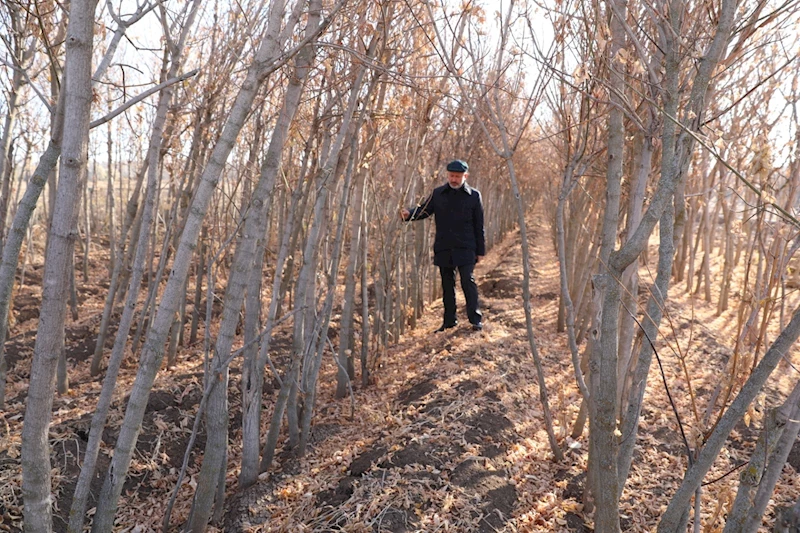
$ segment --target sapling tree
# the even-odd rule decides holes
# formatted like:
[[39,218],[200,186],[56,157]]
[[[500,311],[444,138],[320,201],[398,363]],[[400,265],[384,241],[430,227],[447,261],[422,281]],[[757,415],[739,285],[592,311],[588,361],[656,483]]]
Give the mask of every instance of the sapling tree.
[[26,532],[52,532],[52,518],[50,452],[48,436],[54,392],[56,366],[63,349],[67,291],[74,243],[73,227],[76,223],[82,183],[87,164],[89,127],[91,106],[91,66],[95,0],[78,1],[72,2],[67,32],[63,95],[64,101],[64,122],[70,124],[70,129],[65,129],[61,144],[63,155],[59,173],[59,192],[52,216],[43,281],[42,307],[40,313],[40,326],[36,339],[22,435],[22,451],[24,515]]

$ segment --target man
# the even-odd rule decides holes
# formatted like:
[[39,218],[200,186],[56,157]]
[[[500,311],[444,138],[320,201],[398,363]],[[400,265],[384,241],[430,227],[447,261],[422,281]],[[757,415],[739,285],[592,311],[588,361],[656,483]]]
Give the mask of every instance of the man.
[[478,292],[473,273],[474,267],[485,255],[484,216],[481,196],[480,192],[467,184],[468,166],[466,162],[455,159],[446,166],[448,183],[434,189],[433,193],[423,202],[414,208],[401,210],[400,215],[403,221],[421,220],[435,214],[436,232],[434,246],[434,265],[439,267],[443,287],[444,319],[442,326],[435,332],[442,332],[457,325],[455,291],[455,272],[458,268],[462,288],[466,300],[468,317],[474,331],[483,330],[482,315],[479,309]]

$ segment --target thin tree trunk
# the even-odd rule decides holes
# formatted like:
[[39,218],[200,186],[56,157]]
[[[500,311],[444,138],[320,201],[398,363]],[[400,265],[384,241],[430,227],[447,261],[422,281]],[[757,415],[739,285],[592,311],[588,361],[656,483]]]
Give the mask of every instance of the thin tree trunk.
[[[305,215],[308,202],[311,196],[310,189],[315,181],[311,178],[304,182],[304,177],[307,169],[307,165],[300,174],[300,184],[305,184],[309,188],[300,195],[300,208],[293,211],[292,233],[290,241],[289,250],[298,250],[298,243],[303,227],[302,221]],[[290,290],[296,262],[295,254],[293,252],[287,259],[287,263],[278,294],[276,316],[281,316],[283,313],[282,307],[283,299]],[[303,160],[306,165],[311,158],[311,152],[312,144],[310,140],[306,145],[306,152]],[[289,301],[293,300],[290,296]]]
[[5,391],[7,380],[7,362],[5,356],[5,342],[7,334],[9,309],[11,304],[13,286],[20,251],[39,197],[47,181],[47,177],[57,163],[60,153],[60,142],[52,138],[36,169],[28,182],[26,191],[17,209],[2,252],[2,262],[0,266],[0,408],[4,407]]
[[521,237],[523,268],[523,305],[526,317],[526,325],[529,343],[537,373],[539,396],[543,411],[545,426],[551,450],[557,463],[563,460],[563,454],[557,442],[553,428],[552,414],[550,410],[545,378],[541,360],[536,343],[533,328],[533,321],[531,307],[530,282],[530,254],[527,237],[527,231],[525,217],[525,207],[520,193],[512,160],[508,158],[506,163],[511,181],[513,193],[517,203],[518,221]]
[[[107,182],[106,213],[107,231],[109,238],[110,257],[109,266],[109,277],[113,277],[117,261],[117,248],[114,197],[114,191],[113,146],[111,122],[107,123]],[[111,111],[111,99],[109,96],[109,111]],[[111,92],[110,85],[107,91]]]
[[347,393],[347,386],[355,377],[353,357],[354,339],[353,331],[355,310],[356,266],[363,236],[360,231],[361,227],[361,210],[367,182],[367,173],[364,172],[363,181],[358,189],[354,203],[358,211],[352,215],[350,231],[350,250],[345,275],[345,289],[343,299],[344,303],[340,321],[340,329],[338,355],[339,364],[337,378],[336,398],[344,398]]
[[[90,215],[91,205],[90,188],[87,184],[83,191],[83,219],[85,234],[85,239],[83,248],[82,271],[84,283],[89,283],[89,256],[92,240],[91,242],[92,226]],[[96,179],[96,160],[94,160],[92,174]]]
[[[147,283],[148,292],[144,303],[141,308],[130,349],[131,353],[136,354],[139,350],[140,342],[148,332],[153,320],[152,312],[158,292],[158,288],[161,283],[168,260],[168,250],[178,207],[177,201],[170,214],[169,220],[172,222],[166,226],[166,230],[163,238],[161,251],[159,255],[159,261],[155,273],[152,268],[152,260],[155,253],[155,246],[149,247],[149,257],[150,261],[146,261]],[[140,228],[140,232],[148,233],[148,228]],[[154,238],[152,234],[150,240],[154,242]],[[170,318],[170,329],[172,323]],[[166,333],[168,336],[169,328]]]
[[167,351],[167,361],[166,365],[168,369],[173,369],[177,362],[177,351],[180,332],[183,326],[180,310],[176,310],[174,314],[170,330],[169,341]]
[[206,262],[208,233],[207,226],[204,225],[201,233],[200,242],[200,251],[197,256],[197,260],[195,264],[195,289],[194,306],[192,316],[189,344],[193,345],[197,340],[200,312],[200,307],[202,300],[202,280],[205,273],[205,268]]
[[[243,456],[242,477],[240,482],[243,486],[254,483],[258,473],[268,470],[271,465],[280,432],[281,423],[288,400],[291,380],[296,379],[295,359],[292,359],[283,380],[274,372],[281,388],[275,404],[273,415],[263,449],[258,472],[253,473],[251,465],[252,457],[258,458],[257,453],[250,450],[254,443],[257,447],[259,442],[243,444]],[[264,337],[260,351],[258,368],[264,368],[264,361],[268,361],[268,354],[271,335],[271,329],[274,325],[280,304],[280,288],[284,278],[284,269],[287,263],[292,238],[295,233],[294,228],[295,214],[304,188],[302,171],[297,186],[291,197],[291,203],[276,265],[273,281],[271,298],[267,321],[268,332]],[[253,409],[243,415],[243,423],[260,429],[260,413],[253,412],[260,408],[260,403],[251,402]],[[254,398],[261,395],[258,382],[251,382],[249,392]],[[304,158],[304,166],[307,162],[310,154],[307,149]],[[256,434],[255,429],[247,431],[247,435]]]
[[[98,335],[90,367],[91,376],[100,375],[103,352],[105,348],[105,341],[113,311],[120,284],[120,277],[124,265],[125,245],[129,229],[134,225],[134,219],[137,215],[138,198],[143,179],[149,166],[146,161],[139,174],[134,194],[128,204],[119,239],[114,237],[112,241],[112,257],[117,258],[113,262],[111,277],[99,328]],[[132,240],[138,239],[135,230]],[[113,228],[109,234],[115,235]]]
[[[791,429],[792,415],[800,404],[800,381],[782,406],[769,409],[764,419],[764,426],[754,448],[747,466],[739,473],[739,485],[735,500],[727,516],[724,533],[743,533],[747,531],[756,531],[760,521],[753,530],[748,528],[751,515],[754,510],[754,499],[757,491],[761,489],[762,480],[770,459],[774,457],[783,435],[787,428]],[[774,486],[768,488],[771,493]]]
[[611,104],[608,121],[606,188],[606,202],[602,234],[601,261],[605,268],[601,267],[602,282],[597,284],[601,292],[602,312],[598,350],[593,350],[590,361],[591,387],[590,392],[592,399],[589,406],[590,434],[590,456],[589,469],[592,473],[592,495],[596,505],[595,526],[598,531],[611,533],[620,531],[618,500],[619,482],[616,461],[619,443],[615,433],[617,429],[617,394],[618,336],[620,296],[618,281],[621,277],[623,269],[611,267],[610,258],[614,249],[619,222],[619,212],[624,153],[625,129],[623,119],[625,85],[621,75],[625,68],[618,52],[625,48],[625,33],[623,24],[627,11],[626,2],[619,0],[612,0],[608,9],[613,12],[608,23],[611,33],[610,59],[611,63],[609,78]]
[[[244,341],[247,348],[243,355],[241,382],[242,406],[242,463],[239,478],[239,488],[245,488],[255,482],[259,473],[260,426],[264,367],[259,365],[259,344],[252,342],[256,339],[260,327],[262,306],[261,299],[264,256],[268,234],[263,234],[257,244],[254,261],[254,266],[250,274],[246,291],[245,311]],[[268,342],[263,338],[261,343]]]
[[800,401],[798,401],[797,393],[800,388],[800,382],[795,387],[793,392],[784,404],[785,407],[793,407],[789,414],[787,422],[780,439],[773,453],[768,459],[765,471],[762,476],[747,517],[747,521],[743,530],[749,533],[755,533],[759,529],[768,504],[773,494],[774,488],[782,474],[788,457],[797,439],[800,428]]
[[[270,211],[275,202],[274,195],[270,200],[266,215],[267,227],[257,241],[253,267],[249,273],[244,304],[245,308],[244,319],[244,348],[240,384],[242,408],[242,462],[239,478],[239,485],[243,488],[242,480],[256,479],[250,473],[258,474],[258,455],[260,443],[260,414],[262,399],[262,387],[254,394],[248,393],[253,387],[259,368],[257,364],[259,346],[256,342],[262,321],[262,283],[265,252],[271,231],[270,224]],[[257,154],[261,152],[263,139],[263,123],[259,116],[255,125],[254,140],[250,150],[246,171],[250,172],[255,170],[257,162]],[[243,198],[252,198],[252,193],[249,180],[245,180]],[[252,423],[253,418],[246,415],[254,411],[259,413],[255,416],[257,424]],[[260,371],[263,375],[263,366]]]
[[[684,230],[683,234],[676,234],[680,241],[676,246],[677,251],[674,261],[674,269],[673,273],[676,285],[686,279],[691,280],[694,267],[694,260],[693,256],[690,257],[689,250],[691,246],[691,241],[694,229],[695,217],[696,210],[695,203],[690,200],[688,202],[688,208],[684,210],[687,219],[684,225]],[[687,292],[690,290],[691,282],[687,280]],[[689,273],[687,276],[687,268]]]
[[728,205],[723,196],[723,192],[720,192],[718,202],[723,205],[723,214],[725,222],[724,231],[724,258],[721,283],[717,308],[717,317],[727,310],[733,270],[734,244],[734,236],[732,235],[733,209]]
[[316,280],[315,271],[318,259],[327,201],[332,173],[326,168],[319,173],[316,199],[303,253],[303,262],[297,277],[295,296],[295,307],[297,312],[295,316],[293,350],[293,360],[298,366],[299,370],[291,381],[287,409],[289,447],[295,449],[300,445],[302,410],[306,407],[302,402],[303,398],[301,394],[306,383],[306,376],[310,369],[308,362],[314,350],[315,343],[313,336],[316,332]]
[[369,246],[368,233],[369,229],[367,221],[367,195],[365,194],[363,200],[363,204],[361,208],[361,219],[362,239],[361,254],[362,252],[361,271],[361,302],[362,306],[361,313],[361,351],[360,355],[361,369],[361,381],[363,389],[367,387],[370,379],[368,361],[370,326],[369,302],[368,271],[368,252]]
[[[639,266],[638,258],[630,264],[623,272],[622,281],[623,292],[621,296],[622,314],[620,321],[618,370],[617,408],[621,413],[627,402],[626,396],[629,389],[628,379],[633,370],[635,363],[633,359],[633,346],[636,318],[638,314]],[[635,180],[635,185],[630,195],[627,222],[627,234],[631,235],[641,221],[645,192],[652,161],[653,149],[652,137],[648,134],[641,139],[637,161],[637,170]]]
[[590,394],[584,379],[580,361],[580,357],[575,335],[575,314],[567,280],[566,243],[564,237],[564,205],[570,183],[571,176],[567,173],[564,178],[564,182],[556,210],[557,248],[559,258],[561,297],[565,310],[565,325],[568,336],[568,343],[572,359],[573,366],[579,390],[584,400],[588,400]]
[[36,338],[22,436],[22,487],[26,531],[33,533],[52,531],[52,508],[49,435],[56,365],[63,344],[68,278],[74,244],[72,229],[76,226],[82,180],[85,175],[91,103],[91,68],[94,15],[96,0],[74,0],[71,5],[67,33],[64,78],[64,123],[71,125],[63,139],[63,156],[59,179],[58,195],[54,207],[46,255],[39,329]]
[[[51,139],[27,185],[24,195],[17,208],[2,251],[2,259],[0,263],[0,407],[4,406],[5,390],[7,379],[7,363],[5,357],[5,343],[8,325],[8,318],[19,255],[23,241],[28,237],[27,253],[31,252],[30,222],[35,210],[40,196],[59,159],[61,152],[65,99],[63,95],[58,100],[53,118]],[[24,283],[24,265],[21,277]]]
[[[560,299],[564,317],[562,330],[567,329],[568,343],[577,384],[582,397],[581,411],[585,411],[584,407],[590,396],[589,390],[584,378],[584,371],[581,367],[579,351],[575,333],[575,312],[570,290],[574,281],[574,268],[572,271],[573,275],[571,280],[569,274],[569,266],[576,263],[571,256],[574,251],[574,238],[571,244],[566,241],[564,219],[565,205],[578,180],[575,177],[576,166],[584,157],[588,131],[584,128],[579,128],[578,133],[579,137],[576,149],[565,169],[555,214],[556,244],[559,266],[559,274],[561,294]],[[588,113],[588,98],[581,98],[581,118]]]
[[577,301],[576,324],[582,324],[577,328],[576,335],[576,343],[580,345],[588,329],[592,314],[592,292],[590,284],[591,274],[595,271],[597,260],[597,250],[599,247],[599,241],[589,246],[588,261],[582,261],[580,268],[577,272],[578,281],[577,285],[574,289],[576,294]]
[[[0,249],[0,254],[2,254],[2,247],[5,240],[5,232],[8,219],[14,175],[13,155],[14,149],[13,143],[10,143],[5,156],[0,152]],[[7,159],[7,162],[4,166],[2,161]],[[3,142],[0,138],[0,146]]]
[[[170,85],[161,90],[149,142],[147,157],[147,183],[143,208],[140,214],[139,229],[136,241],[130,285],[100,395],[92,418],[87,446],[84,456],[82,468],[76,486],[70,511],[69,533],[80,533],[83,529],[91,483],[95,476],[96,464],[106,420],[116,386],[116,381],[120,367],[125,355],[125,350],[136,307],[141,283],[143,278],[149,238],[149,229],[155,216],[157,191],[159,187],[160,177],[157,171],[161,150],[163,133],[175,89]],[[172,51],[172,61],[169,72],[162,71],[162,78],[169,79],[176,75],[182,63],[182,47],[190,31],[200,3],[196,0],[188,10],[189,14],[184,26],[176,48]],[[162,67],[166,71],[166,62]]]
[[[703,224],[704,218],[702,215],[704,207],[696,200],[690,202],[688,218],[685,227],[685,233],[682,238],[682,244],[679,250],[685,249],[687,255],[683,262],[687,264],[686,271],[686,294],[692,294],[693,285],[697,271],[696,264],[698,251],[702,235],[705,229]],[[700,211],[698,226],[696,234],[693,232],[698,211]],[[682,268],[676,267],[676,272],[682,272]],[[676,235],[681,236],[677,232]]]
[[[337,282],[337,275],[341,251],[341,242],[343,235],[344,220],[348,204],[349,180],[352,175],[349,171],[343,189],[343,196],[340,206],[334,249],[333,258],[327,290],[327,295],[322,311],[316,321],[318,327],[314,328],[310,339],[312,359],[309,361],[310,367],[308,378],[303,381],[305,392],[302,416],[300,422],[300,439],[298,445],[298,456],[304,456],[309,441],[315,401],[318,375],[325,347],[325,343],[323,339],[327,339],[327,334],[333,302],[333,296]],[[352,93],[356,93],[360,83],[356,82]],[[332,164],[327,172],[333,172]]]
[[[638,347],[636,368],[633,373],[627,400],[621,413],[622,417],[620,430],[622,435],[617,463],[617,470],[620,481],[619,486],[620,495],[628,477],[635,447],[639,421],[648,376],[654,352],[654,343],[658,334],[658,330],[667,297],[674,256],[674,207],[668,206],[662,215],[659,225],[660,238],[659,249],[659,259],[655,281],[651,289],[641,331],[643,337]],[[662,141],[666,151],[674,146],[674,137],[668,134]],[[662,161],[662,172],[671,170],[669,161]]]
[[[355,202],[358,211],[352,215],[350,233],[351,237],[350,250],[345,276],[344,306],[341,314],[338,357],[337,389],[335,394],[335,398],[344,398],[355,377],[354,359],[353,355],[354,347],[354,331],[356,270],[361,248],[368,245],[362,230],[362,221],[365,202],[368,173],[364,170],[362,183],[358,189]],[[374,148],[376,136],[369,136],[368,142],[364,149],[364,153],[371,153]],[[378,110],[382,107],[385,95],[385,84],[379,94],[375,106]],[[369,90],[370,94],[374,90],[378,77],[373,80]],[[420,289],[422,284],[417,284],[416,289]],[[353,151],[351,158],[356,157]]]
[[697,287],[699,292],[701,282],[705,281],[704,286],[704,298],[706,302],[711,303],[711,298],[710,287],[711,283],[710,264],[712,252],[712,241],[711,237],[712,231],[712,215],[710,206],[707,200],[704,207],[704,224],[706,231],[702,232],[702,240],[704,253],[704,257],[702,265]]
[[[26,146],[25,153],[17,175],[17,184],[14,188],[14,198],[13,203],[10,207],[10,217],[13,221],[16,215],[17,209],[20,200],[20,196],[25,175],[31,159],[32,145],[27,138],[24,138]],[[4,237],[7,238],[7,231]]]

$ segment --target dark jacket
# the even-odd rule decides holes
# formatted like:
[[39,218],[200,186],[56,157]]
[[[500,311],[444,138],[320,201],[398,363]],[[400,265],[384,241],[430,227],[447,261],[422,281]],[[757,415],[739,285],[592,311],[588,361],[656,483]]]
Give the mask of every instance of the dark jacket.
[[435,214],[436,232],[434,246],[434,264],[438,266],[460,266],[474,264],[477,256],[485,256],[484,216],[481,195],[479,191],[465,183],[458,189],[454,189],[448,184],[438,187],[420,205],[408,210],[412,213],[407,220],[420,220]]

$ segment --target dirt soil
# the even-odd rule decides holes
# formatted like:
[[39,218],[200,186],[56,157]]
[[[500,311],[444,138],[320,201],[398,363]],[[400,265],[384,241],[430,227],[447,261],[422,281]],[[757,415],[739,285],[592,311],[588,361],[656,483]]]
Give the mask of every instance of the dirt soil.
[[[272,469],[244,492],[236,489],[241,447],[239,360],[231,371],[231,442],[228,466],[228,495],[223,518],[211,532],[302,531],[396,532],[593,531],[592,515],[582,508],[588,430],[575,440],[569,436],[581,403],[564,334],[556,332],[558,272],[549,229],[533,224],[529,230],[532,247],[531,307],[536,347],[543,360],[548,399],[564,461],[555,463],[544,426],[544,413],[529,341],[521,293],[523,274],[518,231],[496,245],[476,269],[485,321],[484,331],[473,332],[462,315],[460,326],[442,333],[431,333],[441,324],[441,300],[428,305],[416,328],[379,356],[374,384],[364,390],[355,385],[354,398],[333,399],[335,368],[326,358],[309,452],[301,459],[280,448]],[[177,368],[161,371],[154,387],[118,515],[119,532],[158,531],[180,467],[202,390],[202,345],[183,347]],[[690,398],[704,409],[730,354],[732,314],[714,317],[712,305],[689,298],[680,285],[668,306],[670,325],[658,348],[677,408],[689,436],[698,434]],[[63,531],[100,384],[88,372],[105,291],[79,281],[82,320],[70,324],[66,335],[71,392],[55,399],[51,438],[57,532]],[[655,363],[648,384],[634,464],[621,503],[623,531],[652,531],[686,470],[686,450]],[[9,341],[10,378],[7,409],[0,417],[0,531],[21,531],[19,446],[38,299],[34,269],[20,290],[15,305],[18,323]],[[760,413],[784,398],[790,382],[797,381],[796,366],[782,366],[750,414],[750,425],[740,424],[707,477],[702,516],[704,531],[721,531],[725,510],[736,493],[736,468],[746,462],[758,433]],[[115,442],[135,367],[131,362],[123,369],[103,445],[99,468],[106,468]],[[176,532],[188,513],[205,440],[202,431],[191,455],[189,474],[181,487],[171,523]],[[776,506],[800,498],[800,446],[796,446],[773,498]],[[265,430],[277,392],[269,379],[264,389]],[[289,344],[284,336],[275,343],[274,361],[279,367]],[[678,354],[683,356],[692,377],[690,395]],[[772,506],[763,520],[766,528],[774,520]],[[95,478],[95,496],[105,471]],[[458,295],[459,309],[463,316],[463,299]]]

